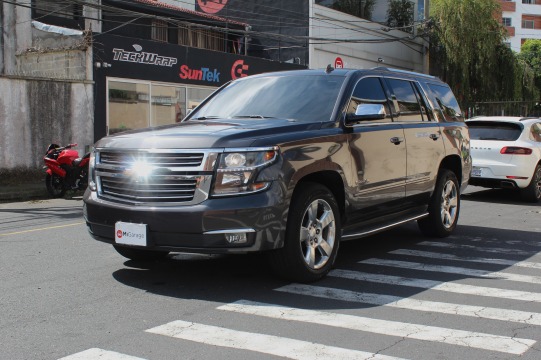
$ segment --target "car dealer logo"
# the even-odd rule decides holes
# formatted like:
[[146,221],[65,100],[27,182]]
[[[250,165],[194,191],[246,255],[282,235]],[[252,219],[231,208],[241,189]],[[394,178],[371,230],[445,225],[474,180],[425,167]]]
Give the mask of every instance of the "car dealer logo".
[[122,238],[123,235],[121,230],[117,230],[116,236],[118,237],[116,238],[120,238],[118,239]]
[[233,80],[244,77],[248,76],[247,72],[249,69],[249,65],[245,65],[244,60],[237,60],[233,65],[231,71],[231,77]]

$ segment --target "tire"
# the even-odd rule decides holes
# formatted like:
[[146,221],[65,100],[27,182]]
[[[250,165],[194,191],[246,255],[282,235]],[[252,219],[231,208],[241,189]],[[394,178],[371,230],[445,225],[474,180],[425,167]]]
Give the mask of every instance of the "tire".
[[536,203],[541,200],[541,164],[538,164],[535,169],[530,183],[525,189],[521,189],[521,193],[522,199],[529,202]]
[[157,251],[140,249],[120,246],[116,245],[113,245],[116,251],[121,255],[131,260],[138,261],[152,261],[159,260],[164,258],[168,255],[169,251]]
[[428,211],[428,217],[418,220],[418,225],[420,229],[426,236],[443,238],[449,236],[454,230],[457,224],[460,210],[460,194],[458,182],[455,174],[451,171],[443,168],[439,173],[434,192],[430,200]]
[[52,175],[47,173],[45,181],[47,190],[50,195],[55,198],[59,198],[63,196],[66,192],[66,190],[64,186],[64,179],[57,175],[53,173]]
[[283,248],[271,252],[270,257],[271,265],[277,274],[290,280],[301,282],[312,282],[323,278],[331,269],[336,259],[340,241],[341,228],[340,215],[338,205],[333,195],[329,189],[319,184],[311,183],[304,183],[300,189],[296,191],[291,201],[287,222],[285,239]]

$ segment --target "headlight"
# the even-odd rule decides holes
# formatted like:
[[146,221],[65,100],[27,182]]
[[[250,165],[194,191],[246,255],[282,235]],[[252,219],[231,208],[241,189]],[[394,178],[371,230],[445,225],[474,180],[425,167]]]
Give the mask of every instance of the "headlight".
[[212,191],[212,195],[217,196],[221,196],[251,193],[266,190],[270,185],[270,181],[257,181],[257,176],[262,169],[270,165],[276,160],[278,153],[278,148],[272,148],[255,151],[245,151],[227,152],[220,155],[215,182]]
[[97,191],[97,188],[95,174],[95,162],[96,158],[95,153],[95,149],[92,149],[90,153],[89,165],[88,172],[88,185],[91,191]]

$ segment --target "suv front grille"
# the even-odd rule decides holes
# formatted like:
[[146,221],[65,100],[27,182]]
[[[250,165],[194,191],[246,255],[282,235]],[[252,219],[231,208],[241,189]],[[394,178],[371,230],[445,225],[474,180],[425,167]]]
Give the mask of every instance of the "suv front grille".
[[98,194],[99,198],[124,204],[157,206],[162,205],[193,205],[203,201],[208,197],[212,176],[212,167],[218,154],[206,151],[140,150],[98,150],[96,158],[96,181],[98,185]]

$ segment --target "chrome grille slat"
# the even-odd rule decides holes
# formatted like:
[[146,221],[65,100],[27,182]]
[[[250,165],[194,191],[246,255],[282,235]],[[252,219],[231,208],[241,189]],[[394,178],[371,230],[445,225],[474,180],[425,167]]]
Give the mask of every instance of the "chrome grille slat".
[[[149,205],[153,206],[166,205],[186,205],[203,201],[207,198],[212,180],[212,165],[217,157],[216,153],[207,151],[177,150],[132,150],[110,149],[97,149],[95,172],[98,186],[98,195],[101,199],[135,205]],[[142,177],[134,173],[134,163],[145,163],[151,170],[150,176]]]

